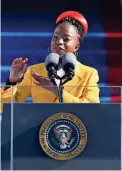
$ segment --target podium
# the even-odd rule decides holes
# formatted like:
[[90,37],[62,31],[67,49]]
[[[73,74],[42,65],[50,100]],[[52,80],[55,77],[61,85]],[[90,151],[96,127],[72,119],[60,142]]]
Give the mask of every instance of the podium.
[[[1,170],[11,170],[9,169],[17,170],[120,170],[121,168],[121,103],[111,104],[79,104],[63,103],[59,104],[53,103],[17,103],[11,104],[7,103],[9,104],[4,104],[4,109],[2,114],[1,131]],[[50,156],[45,152],[40,143],[40,131],[45,121],[55,114],[59,114],[70,114],[79,119],[83,124],[86,130],[87,139],[83,151],[73,158],[68,160],[64,160],[56,159]],[[53,138],[54,134],[50,134],[48,138]],[[74,132],[74,138],[78,138]]]

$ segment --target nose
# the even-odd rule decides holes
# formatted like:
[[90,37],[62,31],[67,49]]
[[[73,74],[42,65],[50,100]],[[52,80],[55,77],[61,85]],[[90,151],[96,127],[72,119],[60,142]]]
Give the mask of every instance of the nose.
[[61,45],[63,44],[63,39],[61,39],[63,38],[59,39],[58,44]]

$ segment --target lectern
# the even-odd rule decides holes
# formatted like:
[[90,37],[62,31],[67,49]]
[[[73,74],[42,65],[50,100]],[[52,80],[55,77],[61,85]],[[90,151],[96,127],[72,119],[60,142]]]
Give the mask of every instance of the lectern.
[[4,105],[4,109],[2,114],[1,131],[1,170],[7,170],[11,169],[16,170],[96,170],[117,170],[121,169],[121,104],[93,104],[61,103],[62,104],[54,103],[17,103],[9,104],[9,103]]

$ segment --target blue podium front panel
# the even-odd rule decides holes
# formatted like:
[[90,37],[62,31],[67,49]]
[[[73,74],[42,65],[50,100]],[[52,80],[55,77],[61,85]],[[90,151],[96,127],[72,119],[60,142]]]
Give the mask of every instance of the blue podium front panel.
[[[49,104],[44,103],[40,104],[36,103],[35,104],[29,103],[15,103],[13,113],[10,114],[11,108],[11,104],[5,104],[2,119],[2,159],[2,169],[7,170],[12,168],[15,170],[59,170],[83,170],[95,170],[93,169],[102,170],[119,170],[121,167],[121,105],[119,104],[53,104]],[[60,138],[68,134],[67,139],[63,145],[62,144],[64,139]],[[82,149],[80,153],[77,146],[80,141]],[[77,124],[76,118],[78,118],[79,123],[81,122],[82,124]],[[12,123],[13,127],[11,124],[12,117],[13,119]],[[44,145],[43,141],[47,141]],[[51,149],[52,153],[48,150]],[[44,131],[48,131],[45,134]],[[43,140],[43,138],[46,134],[46,136]],[[75,150],[75,153],[72,151]],[[64,158],[67,156],[67,159]],[[40,135],[40,131],[42,131]],[[59,153],[61,154],[54,154]]]

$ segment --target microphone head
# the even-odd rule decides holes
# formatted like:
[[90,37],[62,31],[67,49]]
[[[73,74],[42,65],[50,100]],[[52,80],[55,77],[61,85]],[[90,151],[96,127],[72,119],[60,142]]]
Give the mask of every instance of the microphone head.
[[59,61],[60,56],[56,53],[51,53],[48,55],[47,56],[45,60],[45,65],[47,70],[50,69],[48,68],[52,66],[57,70],[58,69]]
[[75,69],[77,62],[76,56],[72,53],[66,53],[66,54],[62,56],[62,67],[64,70],[65,71],[70,68],[73,70]]

